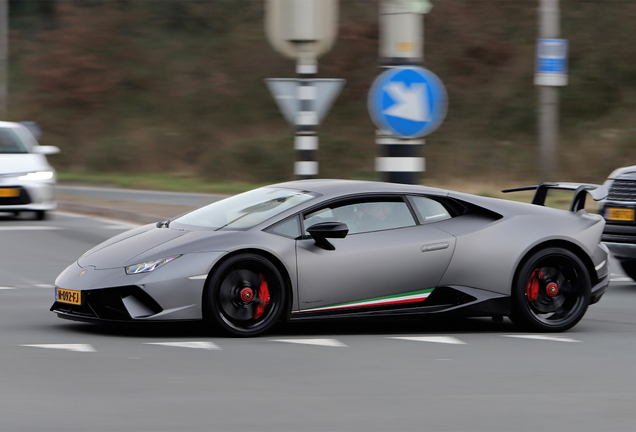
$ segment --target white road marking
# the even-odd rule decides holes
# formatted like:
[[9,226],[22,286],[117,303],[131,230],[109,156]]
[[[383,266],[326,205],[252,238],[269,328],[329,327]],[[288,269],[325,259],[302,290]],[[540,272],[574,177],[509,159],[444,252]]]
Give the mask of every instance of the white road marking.
[[211,342],[201,341],[193,341],[189,342],[167,342],[147,343],[143,343],[149,345],[155,345],[175,347],[186,348],[200,349],[213,350],[222,350],[219,346]]
[[324,338],[322,339],[284,339],[270,340],[273,342],[278,342],[298,344],[313,345],[319,346],[342,347],[348,347],[345,344],[335,339],[328,339]]
[[60,230],[64,228],[52,226],[43,226],[31,225],[25,226],[15,225],[13,226],[4,226],[0,227],[0,231],[37,231],[56,230]]
[[113,229],[130,229],[142,226],[142,224],[135,223],[122,221],[114,219],[110,219],[101,217],[86,215],[86,217],[94,220],[109,224],[110,226],[102,228]]
[[562,336],[558,336],[542,335],[536,334],[538,335],[502,335],[503,337],[516,338],[524,339],[539,340],[551,341],[572,343],[573,342],[582,342],[572,338]]
[[94,216],[84,214],[80,214],[61,211],[56,211],[56,213],[69,217],[74,218],[86,218],[91,219],[109,224],[111,226],[101,227],[107,229],[130,229],[142,226],[142,224],[138,224],[134,223]]
[[443,336],[435,336],[419,337],[415,336],[411,337],[387,337],[390,339],[407,340],[411,341],[426,342],[438,343],[447,344],[457,344],[455,345],[468,344],[458,339],[453,337]]
[[612,282],[631,282],[634,280],[629,277],[616,276],[609,279]]
[[6,287],[0,286],[0,290],[10,290],[27,289],[31,289],[35,288],[40,289],[53,289],[55,286],[52,284],[34,284],[30,285],[26,285],[11,287]]
[[129,230],[140,226],[142,225],[123,224],[119,224],[117,225],[105,226],[101,228],[103,228],[109,230]]
[[29,347],[39,348],[52,349],[65,350],[75,352],[97,352],[90,344],[26,344],[20,346]]
[[84,218],[87,216],[85,215],[76,213],[72,213],[58,210],[55,210],[55,213],[58,214],[63,215],[67,217],[74,218]]

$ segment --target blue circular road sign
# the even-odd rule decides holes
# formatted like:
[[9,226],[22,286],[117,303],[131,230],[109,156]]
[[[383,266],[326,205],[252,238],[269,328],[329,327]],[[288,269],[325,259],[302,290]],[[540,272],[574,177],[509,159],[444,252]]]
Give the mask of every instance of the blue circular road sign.
[[447,109],[447,96],[445,88],[440,79],[430,71],[420,67],[396,67],[388,70],[376,78],[370,90],[368,101],[368,108],[372,119],[379,129],[391,131],[394,135],[410,138],[416,138],[425,136],[431,133],[441,124],[445,117]]

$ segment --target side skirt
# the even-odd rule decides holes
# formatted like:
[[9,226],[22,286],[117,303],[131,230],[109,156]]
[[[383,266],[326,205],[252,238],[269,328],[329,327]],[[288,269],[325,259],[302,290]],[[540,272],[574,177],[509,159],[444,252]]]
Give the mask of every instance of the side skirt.
[[405,316],[432,314],[455,314],[461,316],[473,317],[499,315],[509,316],[511,312],[511,301],[510,296],[501,294],[467,287],[452,286],[436,288],[429,298],[419,302],[397,307],[372,307],[343,309],[324,311],[291,312],[290,321],[311,320],[337,318],[349,318]]

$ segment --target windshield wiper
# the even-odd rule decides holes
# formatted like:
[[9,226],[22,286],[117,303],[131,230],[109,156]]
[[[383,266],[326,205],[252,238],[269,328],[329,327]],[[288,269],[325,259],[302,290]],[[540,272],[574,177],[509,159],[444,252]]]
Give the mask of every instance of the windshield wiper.
[[164,221],[157,222],[156,227],[159,228],[166,227],[164,228],[169,228],[169,227],[171,220],[172,219],[166,219],[168,220]]

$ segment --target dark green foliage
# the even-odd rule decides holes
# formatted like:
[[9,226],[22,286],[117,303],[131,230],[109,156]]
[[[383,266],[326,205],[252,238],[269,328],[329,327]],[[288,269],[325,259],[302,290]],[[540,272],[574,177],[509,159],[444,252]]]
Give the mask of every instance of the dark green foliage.
[[[63,169],[203,174],[214,180],[278,181],[293,177],[293,131],[284,121],[262,79],[295,76],[295,63],[274,52],[263,35],[264,0],[121,0],[41,1],[15,0],[11,1],[10,120],[37,120],[44,126],[43,144],[59,145],[63,153],[51,161]],[[423,156],[427,157],[425,178],[522,178],[533,177],[538,170],[536,126],[537,91],[533,84],[534,48],[537,31],[538,0],[438,0],[425,19],[425,64],[444,81],[450,98],[447,120],[427,140]],[[632,126],[636,103],[636,44],[632,43],[636,18],[636,1],[561,0],[563,37],[570,40],[570,85],[561,90],[560,178],[601,181],[613,167],[635,162],[636,129]],[[320,148],[318,155],[322,177],[374,177],[375,131],[366,111],[368,89],[377,75],[378,0],[341,0],[339,37],[334,49],[319,60],[319,77],[346,78],[348,83],[319,132]]]

